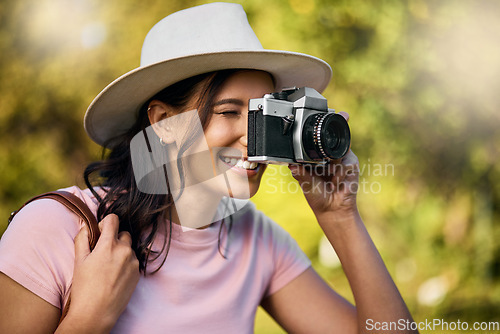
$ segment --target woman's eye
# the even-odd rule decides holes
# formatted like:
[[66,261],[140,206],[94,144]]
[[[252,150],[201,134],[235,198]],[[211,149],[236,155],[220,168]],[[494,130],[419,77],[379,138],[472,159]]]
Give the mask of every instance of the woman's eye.
[[218,112],[215,114],[226,116],[236,116],[240,113],[239,112],[234,110],[230,110],[228,111],[224,111]]

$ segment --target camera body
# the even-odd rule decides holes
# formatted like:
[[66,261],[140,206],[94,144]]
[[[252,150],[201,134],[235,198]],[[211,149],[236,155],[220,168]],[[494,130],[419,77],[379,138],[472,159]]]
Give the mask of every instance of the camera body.
[[248,161],[252,162],[282,164],[326,164],[329,160],[342,158],[348,152],[350,145],[350,131],[346,120],[332,109],[328,108],[326,99],[312,87],[286,89],[279,93],[266,94],[263,98],[249,99],[248,128]]

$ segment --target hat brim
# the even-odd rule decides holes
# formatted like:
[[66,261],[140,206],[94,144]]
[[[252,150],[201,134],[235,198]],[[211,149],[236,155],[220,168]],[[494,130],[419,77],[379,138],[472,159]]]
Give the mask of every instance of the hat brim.
[[265,71],[272,74],[276,82],[276,90],[288,87],[311,87],[322,93],[328,84],[332,75],[332,71],[329,65],[321,59],[308,55],[294,52],[267,50],[263,49],[258,51],[233,51],[199,54],[172,59],[147,66],[137,68],[121,76],[106,87],[93,101],[88,108],[84,118],[84,127],[91,139],[104,147],[111,139],[128,131],[135,122],[140,107],[159,91],[177,82],[199,74],[226,69],[252,69]]

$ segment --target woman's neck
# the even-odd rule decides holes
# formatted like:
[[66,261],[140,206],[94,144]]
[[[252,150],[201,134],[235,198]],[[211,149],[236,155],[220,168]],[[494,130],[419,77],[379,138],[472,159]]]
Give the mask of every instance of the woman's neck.
[[210,191],[201,184],[188,187],[184,189],[180,197],[174,201],[174,206],[172,209],[172,221],[175,223],[185,227],[201,229],[199,228],[205,228],[212,224],[219,204],[222,198],[222,197],[214,195],[213,191]]

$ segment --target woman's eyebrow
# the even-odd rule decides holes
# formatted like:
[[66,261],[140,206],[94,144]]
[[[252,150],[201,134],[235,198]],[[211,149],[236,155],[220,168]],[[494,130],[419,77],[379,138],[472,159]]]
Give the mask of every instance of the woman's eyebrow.
[[215,102],[214,105],[215,106],[217,106],[225,104],[233,104],[241,106],[244,106],[245,104],[242,100],[233,98],[228,98],[230,99],[223,99]]

